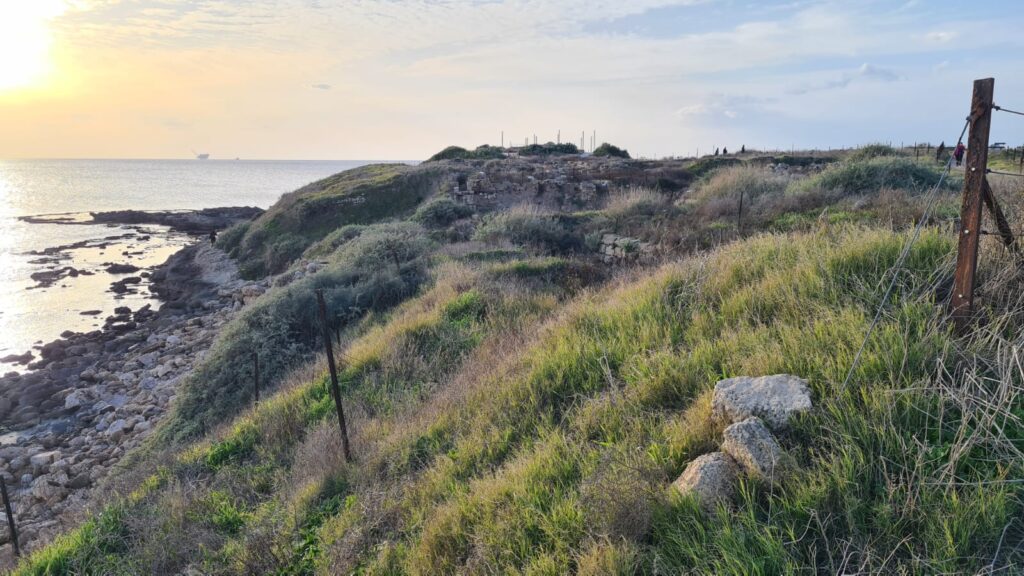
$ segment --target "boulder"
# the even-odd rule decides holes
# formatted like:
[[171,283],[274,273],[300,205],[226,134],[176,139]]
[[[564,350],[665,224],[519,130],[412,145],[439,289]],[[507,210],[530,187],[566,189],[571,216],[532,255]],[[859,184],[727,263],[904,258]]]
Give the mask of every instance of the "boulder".
[[793,414],[811,409],[810,391],[805,380],[796,376],[785,374],[778,374],[769,376],[755,377],[740,376],[719,381],[715,386],[712,401],[712,414],[714,418],[731,423],[740,422],[752,416],[760,417],[773,430],[785,428]]
[[86,393],[83,390],[79,389],[73,391],[65,397],[64,408],[70,410],[81,408],[88,400]]
[[33,468],[40,469],[48,466],[61,458],[61,452],[57,450],[50,451],[42,452],[30,456],[29,461]]
[[773,435],[759,418],[751,417],[743,421],[728,426],[723,433],[722,451],[730,455],[745,472],[751,476],[765,479],[771,482],[778,482],[782,480],[790,468],[790,460]]
[[690,462],[682,474],[673,484],[682,495],[693,495],[701,506],[708,510],[712,510],[720,503],[728,503],[733,499],[739,469],[732,457],[722,452],[715,452],[698,457]]
[[[51,505],[61,499],[65,495],[65,490],[60,479],[47,476],[39,476],[32,481],[30,492],[33,497],[37,500]],[[61,475],[65,483],[66,481],[66,476]]]

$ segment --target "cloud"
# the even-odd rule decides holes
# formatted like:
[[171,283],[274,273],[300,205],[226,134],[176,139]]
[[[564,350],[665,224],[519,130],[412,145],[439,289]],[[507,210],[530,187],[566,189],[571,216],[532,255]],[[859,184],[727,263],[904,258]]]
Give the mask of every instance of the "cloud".
[[710,120],[725,118],[731,120],[749,116],[755,113],[763,111],[771,99],[755,97],[746,95],[730,95],[718,93],[713,93],[702,97],[697,102],[683,106],[675,110],[673,114],[676,118],[683,120],[689,119]]
[[318,83],[320,84],[315,84],[311,85],[311,88],[319,90],[331,90],[332,86],[330,84],[322,83]]
[[959,35],[955,32],[947,31],[933,31],[926,34],[925,38],[930,41],[940,43],[948,43],[954,39]]
[[852,84],[864,81],[887,82],[896,82],[903,78],[893,70],[876,66],[868,63],[864,63],[854,71],[845,73],[838,79],[830,80],[822,83],[791,89],[789,94],[800,95],[819,91],[844,89]]

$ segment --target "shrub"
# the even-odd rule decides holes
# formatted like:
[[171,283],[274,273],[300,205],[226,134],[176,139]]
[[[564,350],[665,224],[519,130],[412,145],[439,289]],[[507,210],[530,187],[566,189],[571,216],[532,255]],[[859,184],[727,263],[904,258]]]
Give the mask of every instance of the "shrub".
[[[860,194],[879,191],[886,188],[901,188],[917,191],[929,188],[938,183],[941,173],[931,166],[900,157],[881,156],[865,160],[851,160],[832,166],[818,174],[796,183],[791,187],[791,191],[799,192],[814,188],[818,188],[846,195]],[[958,184],[948,177],[945,181],[947,189],[955,189]]]
[[899,152],[889,145],[878,143],[864,146],[853,152],[848,158],[849,161],[869,160],[874,158],[899,156]]
[[630,156],[627,150],[619,148],[606,142],[596,148],[593,152],[593,156],[606,157],[615,157],[629,159]]
[[687,172],[694,177],[702,177],[718,169],[730,166],[742,165],[744,161],[740,159],[732,157],[708,157],[698,160],[686,168]]
[[412,217],[415,221],[429,228],[439,228],[447,226],[458,220],[469,216],[473,213],[473,209],[446,196],[435,198],[420,206]]
[[430,162],[444,160],[491,159],[504,157],[503,149],[484,144],[471,151],[458,146],[450,146],[435,154],[425,161]]
[[308,185],[284,196],[272,208],[250,223],[235,253],[243,276],[251,278],[282,272],[310,246],[347,224],[366,225],[409,216],[424,199],[435,193],[444,172],[436,167],[393,164],[377,164],[348,170]]
[[251,225],[251,221],[246,221],[234,225],[219,234],[216,243],[217,247],[227,252],[232,255],[236,252],[243,238]]
[[293,367],[309,358],[320,342],[322,331],[319,323],[314,290],[323,289],[333,328],[340,328],[361,317],[365,312],[384,310],[399,303],[415,293],[427,278],[427,256],[431,243],[420,226],[411,223],[370,225],[358,236],[339,249],[327,266],[319,272],[283,287],[273,289],[246,308],[221,332],[206,358],[182,386],[175,409],[161,432],[173,438],[184,439],[204,431],[249,402],[252,391],[247,377],[251,372],[251,353],[258,352],[261,364],[261,384],[270,389]]
[[307,249],[304,255],[308,258],[315,258],[327,256],[334,252],[339,248],[360,235],[366,228],[366,226],[360,225],[345,225],[332,232],[311,247]]
[[495,215],[483,224],[475,234],[476,239],[489,242],[506,241],[519,245],[531,247],[541,252],[556,253],[566,253],[581,250],[584,246],[583,235],[574,229],[569,220],[530,206],[520,206]]
[[616,217],[639,213],[644,214],[654,212],[665,207],[667,203],[667,197],[659,192],[646,188],[632,187],[625,190],[618,191],[610,196],[605,207],[605,211],[609,216]]
[[573,143],[566,143],[558,144],[551,142],[543,144],[531,144],[518,149],[519,154],[523,156],[540,156],[566,154],[580,154],[579,150]]

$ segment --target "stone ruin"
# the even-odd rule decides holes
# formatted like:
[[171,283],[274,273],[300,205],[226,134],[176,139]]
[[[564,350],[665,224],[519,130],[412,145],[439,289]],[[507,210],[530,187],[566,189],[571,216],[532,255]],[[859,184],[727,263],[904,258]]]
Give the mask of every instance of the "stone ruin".
[[654,254],[654,245],[637,239],[613,234],[604,234],[601,239],[599,250],[602,261],[608,264],[631,262],[643,262],[651,260]]

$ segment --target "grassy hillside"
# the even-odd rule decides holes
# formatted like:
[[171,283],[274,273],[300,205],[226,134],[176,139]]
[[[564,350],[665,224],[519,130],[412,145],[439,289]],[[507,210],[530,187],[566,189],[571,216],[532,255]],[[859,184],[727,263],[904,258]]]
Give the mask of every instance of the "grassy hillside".
[[243,275],[253,278],[281,272],[309,246],[340,227],[350,224],[369,224],[409,215],[426,198],[436,191],[441,172],[429,167],[414,167],[397,164],[381,164],[366,166],[346,171],[308,185],[282,197],[273,207],[253,222],[242,224],[225,232],[217,244],[238,259]]
[[[879,154],[808,173],[774,174],[749,161],[708,170],[691,192],[674,197],[655,190],[617,190],[601,208],[575,213],[552,213],[524,207],[473,215],[441,198],[406,223],[335,228],[309,247],[329,262],[323,270],[261,296],[222,336],[217,350],[189,382],[161,437],[115,483],[104,511],[20,565],[18,574],[172,573],[190,569],[211,574],[623,574],[970,573],[1019,569],[1023,564],[1024,399],[1017,355],[1020,314],[1018,281],[1006,252],[986,243],[983,258],[984,327],[968,338],[952,335],[943,314],[955,240],[943,225],[928,226],[910,251],[895,292],[848,385],[843,382],[909,234],[905,227],[922,214],[921,190],[936,179],[932,168],[893,169],[894,159]],[[708,512],[669,487],[689,461],[718,447],[722,427],[710,418],[710,391],[721,377],[794,373],[810,381],[814,404],[779,440],[798,465],[782,486],[743,479],[736,502]],[[344,342],[336,348],[355,461],[344,463],[324,363],[311,354],[318,344],[308,302],[315,287],[329,291]],[[660,247],[654,265],[609,267],[596,257],[591,241],[605,232],[635,235]],[[259,345],[280,364],[268,380],[276,393],[254,409],[246,396],[245,371],[231,364],[232,350]],[[747,194],[748,233],[707,250],[695,240],[733,223],[739,190]],[[939,214],[957,201],[943,194]]]

